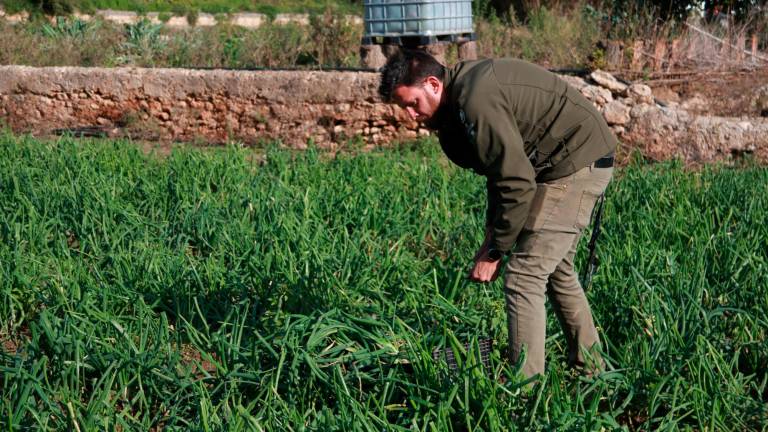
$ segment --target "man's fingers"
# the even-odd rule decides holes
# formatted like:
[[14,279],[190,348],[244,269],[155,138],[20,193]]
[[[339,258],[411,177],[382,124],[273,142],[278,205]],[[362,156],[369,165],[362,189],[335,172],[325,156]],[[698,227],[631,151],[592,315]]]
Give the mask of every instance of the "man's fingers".
[[473,270],[470,274],[470,279],[477,282],[482,282],[480,274],[477,271],[477,269],[473,269]]
[[480,282],[482,282],[481,277],[476,264],[474,265],[468,276],[471,281]]
[[492,263],[481,261],[475,261],[473,267],[467,276],[471,281],[488,283],[496,280],[501,271],[501,260]]
[[468,277],[471,281],[478,282],[489,282],[493,279],[489,279],[488,276],[484,276],[477,265],[476,264],[470,272]]

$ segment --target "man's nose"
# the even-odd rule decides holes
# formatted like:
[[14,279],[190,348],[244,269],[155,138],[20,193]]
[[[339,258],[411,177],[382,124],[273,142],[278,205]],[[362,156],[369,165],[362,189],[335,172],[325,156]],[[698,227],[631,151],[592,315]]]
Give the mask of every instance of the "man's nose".
[[412,107],[407,107],[406,109],[409,115],[414,119],[418,116],[418,115]]

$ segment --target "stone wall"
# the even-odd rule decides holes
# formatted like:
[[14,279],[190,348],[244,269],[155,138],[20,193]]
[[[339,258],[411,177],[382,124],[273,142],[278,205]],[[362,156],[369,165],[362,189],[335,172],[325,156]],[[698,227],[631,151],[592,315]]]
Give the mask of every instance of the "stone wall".
[[[44,135],[60,129],[83,128],[115,137],[126,136],[142,139],[218,142],[234,139],[250,144],[278,138],[291,147],[304,148],[310,139],[321,148],[333,148],[355,136],[372,146],[428,134],[395,106],[381,103],[376,96],[378,74],[367,72],[276,71],[244,71],[118,68],[37,68],[17,66],[0,66],[0,120],[15,131]],[[655,100],[650,88],[641,84],[628,85],[598,70],[587,78],[563,77],[595,104],[624,143],[638,148],[653,160],[679,156],[689,162],[715,160],[743,153],[755,153],[760,160],[768,161],[768,120],[695,116],[678,107],[663,106]]]
[[114,68],[38,68],[0,65],[0,118],[15,131],[45,134],[64,128],[100,127],[108,136],[129,135],[145,139],[221,142],[234,138],[251,144],[266,140],[280,139],[289,146],[302,148],[310,138],[321,147],[332,147],[337,143],[358,135],[365,141],[373,144],[393,139],[415,137],[419,127],[394,106],[378,103],[375,98],[377,81],[375,74],[360,72],[250,71]]
[[573,77],[563,77],[573,86],[577,88],[598,107],[613,130],[625,145],[639,150],[645,157],[655,160],[678,158],[690,163],[721,160],[752,153],[761,162],[768,162],[768,118],[722,117],[693,114],[684,108],[684,104],[666,103],[655,98],[650,87],[639,83],[628,85],[618,81],[611,75],[601,71],[594,71],[587,80]]

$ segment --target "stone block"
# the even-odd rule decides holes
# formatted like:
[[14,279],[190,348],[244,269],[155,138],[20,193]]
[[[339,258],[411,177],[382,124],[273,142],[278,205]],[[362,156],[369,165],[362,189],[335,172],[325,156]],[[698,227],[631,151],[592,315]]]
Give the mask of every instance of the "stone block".
[[619,81],[614,76],[607,72],[601,70],[597,70],[590,73],[590,78],[596,82],[599,86],[606,88],[612,92],[619,93],[623,92],[627,89],[627,85]]

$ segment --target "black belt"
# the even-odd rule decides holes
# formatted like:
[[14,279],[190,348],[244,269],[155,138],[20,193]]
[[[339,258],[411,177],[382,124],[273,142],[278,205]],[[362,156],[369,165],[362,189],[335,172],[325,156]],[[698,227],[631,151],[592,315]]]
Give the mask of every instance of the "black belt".
[[609,168],[614,166],[614,153],[610,153],[610,154],[595,161],[592,165],[593,167],[598,168]]

